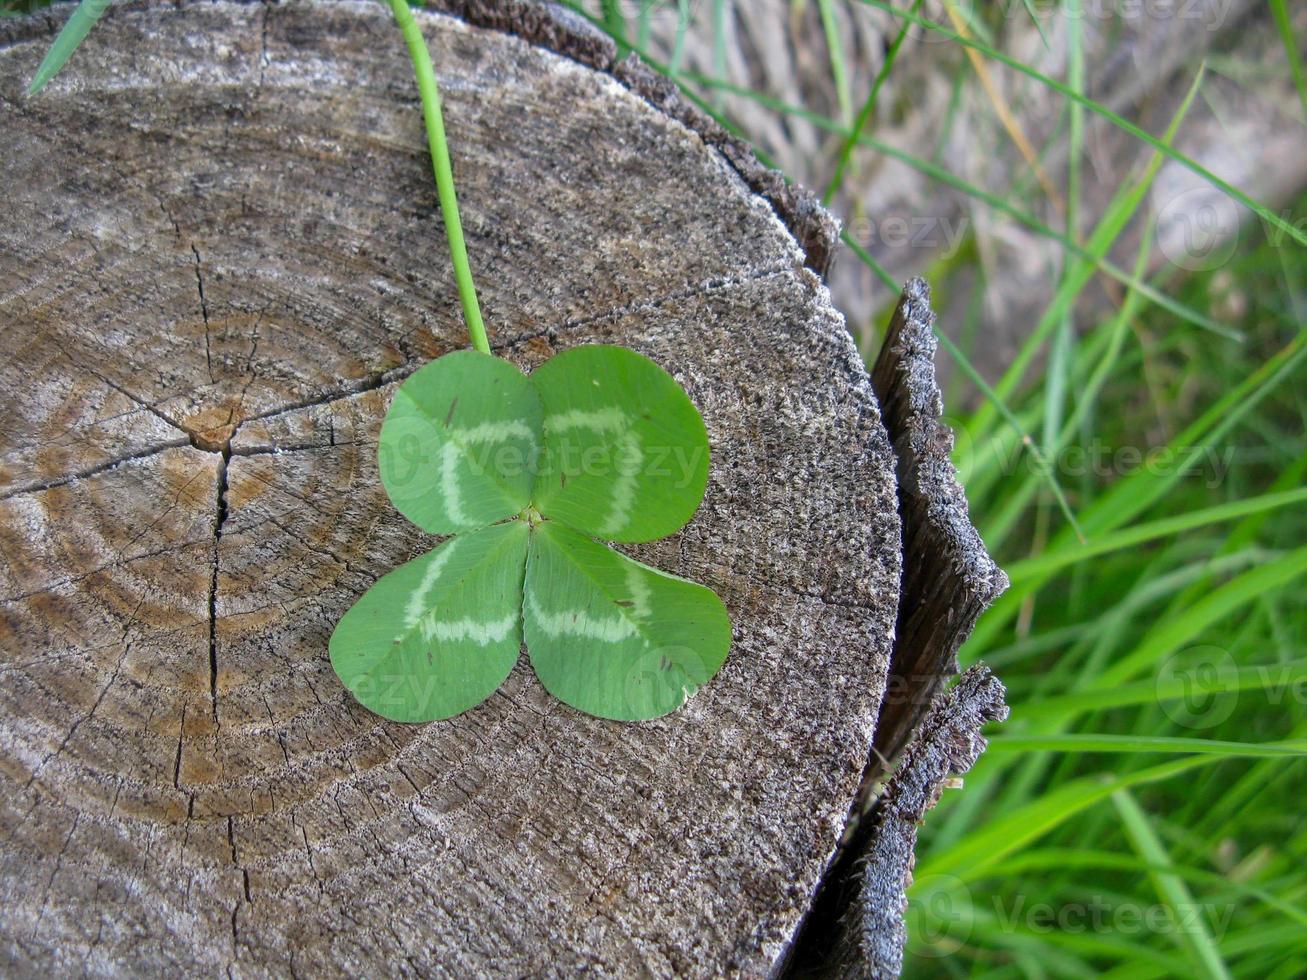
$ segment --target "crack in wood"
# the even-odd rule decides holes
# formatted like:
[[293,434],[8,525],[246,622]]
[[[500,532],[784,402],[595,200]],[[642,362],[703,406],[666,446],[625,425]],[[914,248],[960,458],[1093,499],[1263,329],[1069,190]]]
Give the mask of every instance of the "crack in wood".
[[186,706],[183,704],[180,718],[176,751],[174,762],[173,784],[174,788],[180,790],[180,771],[184,740]]
[[218,703],[217,602],[221,538],[228,513],[227,491],[228,487],[228,467],[231,454],[229,442],[222,447],[217,477],[217,505],[214,525],[212,569],[208,602],[210,691],[212,714],[215,726],[219,726]]
[[190,445],[190,439],[184,436],[177,439],[157,443],[126,455],[102,462],[67,475],[45,480],[26,486],[22,486],[0,493],[0,502],[15,497],[39,493],[102,474],[124,464],[139,461],[159,454],[169,449],[184,447]]
[[101,689],[95,701],[87,712],[74,721],[55,750],[47,755],[33,770],[25,784],[24,789],[30,788],[48,764],[63,752],[81,726],[92,718],[102,703],[108,691],[121,672],[121,668],[134,644],[127,642],[116,663],[113,672]]
[[190,247],[194,257],[194,268],[199,302],[205,329],[205,347],[206,365],[209,377],[211,383],[217,383],[214,375],[212,361],[209,312],[203,282],[200,254],[195,244],[191,243]]

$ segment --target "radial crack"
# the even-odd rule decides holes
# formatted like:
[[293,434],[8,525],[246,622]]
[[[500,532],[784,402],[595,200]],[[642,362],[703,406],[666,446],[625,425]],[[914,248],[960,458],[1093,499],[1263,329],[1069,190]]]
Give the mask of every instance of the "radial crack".
[[209,655],[211,707],[215,726],[219,725],[218,710],[218,700],[217,613],[217,607],[220,543],[228,511],[227,495],[228,483],[228,467],[231,454],[230,443],[223,445],[217,476],[217,502],[214,531],[213,556],[208,606],[209,618]]
[[67,475],[14,488],[0,492],[0,502],[21,495],[38,493],[101,474],[124,464],[148,458],[170,449],[183,447],[190,444],[190,437],[183,436],[178,438],[153,445],[136,452],[102,462]]
[[194,265],[198,296],[205,329],[205,343],[206,365],[211,384],[216,382],[213,370],[211,351],[210,322],[201,269],[201,258],[197,247],[192,243],[191,248],[194,258]]

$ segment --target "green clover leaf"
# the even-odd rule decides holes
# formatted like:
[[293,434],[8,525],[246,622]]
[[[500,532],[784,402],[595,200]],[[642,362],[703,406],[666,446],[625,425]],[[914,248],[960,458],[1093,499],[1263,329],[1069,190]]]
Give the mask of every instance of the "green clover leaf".
[[366,708],[393,720],[413,722],[452,717],[490,697],[515,665],[523,637],[538,678],[555,697],[586,713],[618,720],[644,720],[676,710],[720,669],[730,648],[731,626],[723,603],[710,589],[640,564],[597,541],[646,542],[674,532],[691,519],[705,492],[708,466],[707,434],[698,412],[674,379],[649,359],[624,348],[590,344],[559,354],[528,377],[507,361],[472,350],[451,353],[422,368],[400,387],[383,424],[378,453],[382,483],[399,512],[430,533],[454,536],[378,580],[339,621],[329,643],[330,661],[344,684]]

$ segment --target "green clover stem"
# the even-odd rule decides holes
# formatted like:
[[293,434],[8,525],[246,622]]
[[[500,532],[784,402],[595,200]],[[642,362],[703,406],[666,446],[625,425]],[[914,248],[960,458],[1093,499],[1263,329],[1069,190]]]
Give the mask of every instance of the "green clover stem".
[[442,113],[435,73],[428,48],[406,0],[388,0],[396,21],[404,37],[414,69],[422,107],[439,201],[446,228],[452,262],[465,320],[473,347],[486,354],[491,353],[476,294],[459,215],[451,163],[444,130]]

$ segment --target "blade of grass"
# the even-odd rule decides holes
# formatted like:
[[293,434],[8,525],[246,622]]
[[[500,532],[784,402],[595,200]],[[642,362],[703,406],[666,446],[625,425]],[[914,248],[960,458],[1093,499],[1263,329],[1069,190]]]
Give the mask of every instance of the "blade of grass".
[[1223,621],[1235,611],[1252,602],[1271,590],[1283,587],[1307,573],[1307,545],[1281,556],[1275,560],[1249,570],[1222,585],[1179,615],[1160,622],[1149,631],[1133,652],[1119,659],[1093,681],[1093,686],[1111,686],[1125,682],[1200,635],[1212,624]]
[[857,0],[857,2],[882,10],[894,16],[907,19],[921,27],[968,48],[973,48],[982,54],[1034,79],[1060,94],[1077,102],[1122,130],[1146,143],[1203,179],[1299,243],[1307,246],[1307,230],[1301,230],[1197,162],[1164,143],[1156,137],[1094,100],[1075,92],[1062,83],[972,37],[964,37],[938,23],[882,0]]
[[1127,753],[1134,754],[1161,753],[1190,755],[1197,754],[1214,754],[1234,758],[1307,758],[1307,741],[1257,744],[1201,738],[1104,734],[1098,733],[1076,733],[1061,735],[1038,735],[1000,734],[991,736],[988,741],[990,750],[1000,753],[1056,752],[1061,753]]
[[[1060,194],[1045,170],[1024,132],[990,74],[987,66],[977,47],[967,47],[966,54],[1000,122],[1043,189],[1046,196],[1058,211],[1065,211],[1065,204]],[[959,36],[970,39],[972,35],[968,26],[957,10],[954,0],[944,0],[944,8]]]
[[[835,169],[823,195],[823,202],[828,205],[840,189],[853,152],[872,117],[881,88],[897,60],[910,26],[906,21],[901,26],[886,55],[885,60],[877,74],[856,119],[841,144]],[[918,9],[923,0],[913,0],[913,11]]]
[[[714,75],[720,79],[724,79],[727,73],[726,56],[726,0],[712,0],[713,48],[713,57],[712,61]],[[723,101],[718,92],[719,96],[715,102],[715,108],[720,112]]]
[[109,6],[111,0],[81,0],[76,9],[66,22],[35,72],[27,90],[27,96],[35,95],[59,72]]
[[1265,887],[1252,886],[1232,881],[1225,875],[1180,864],[1158,865],[1129,856],[1100,850],[1045,847],[1016,855],[975,875],[965,873],[958,876],[964,883],[986,877],[1016,876],[1026,871],[1077,869],[1102,869],[1133,872],[1142,870],[1170,872],[1195,883],[1210,886],[1215,894],[1227,892],[1261,902],[1294,921],[1307,927],[1307,910],[1277,896]]
[[1149,704],[1200,696],[1266,689],[1282,691],[1307,681],[1307,658],[1288,662],[1238,667],[1209,678],[1197,673],[1158,677],[1152,680],[1072,693],[1020,703],[1019,716],[1024,723],[1077,715],[1088,711]]
[[636,37],[638,45],[644,47],[648,45],[650,40],[652,23],[652,7],[655,0],[639,0],[638,15]]
[[1008,564],[1006,570],[1010,581],[1015,585],[1053,572],[1084,560],[1211,525],[1307,502],[1307,487],[1300,488],[1227,503],[1137,525],[1099,537],[1084,545],[1059,549],[1049,549],[1036,557]]
[[603,29],[621,45],[626,39],[626,27],[624,15],[621,7],[620,0],[601,0],[600,7],[602,14]]
[[[1059,322],[1049,362],[1048,379],[1045,389],[1042,450],[1050,457],[1056,452],[1072,357],[1071,349],[1074,339],[1074,317],[1068,308]],[[1084,135],[1083,107],[1071,101],[1067,106],[1068,130],[1066,238],[1072,242],[1080,239],[1079,225],[1081,162]],[[1068,66],[1066,83],[1076,91],[1083,91],[1083,57],[1079,0],[1066,0]],[[1047,40],[1031,3],[1027,0],[1027,12],[1039,29],[1047,49]],[[1072,263],[1063,255],[1063,275],[1067,275]]]
[[847,230],[842,230],[841,239],[854,253],[881,281],[896,297],[900,291],[900,285],[869,252],[848,234]]
[[1287,3],[1283,0],[1270,0],[1270,7],[1282,40],[1286,55],[1300,99],[1304,114],[1304,122],[1307,122],[1307,82],[1289,14]]
[[844,58],[844,53],[834,7],[833,0],[816,0],[829,58],[833,86],[835,90],[840,122],[846,127],[850,125],[852,117],[851,99],[848,75]]
[[680,71],[684,50],[684,46],[690,19],[689,0],[678,0],[678,15],[676,33],[667,72],[668,76],[674,80]]
[[1126,835],[1140,858],[1149,864],[1167,867],[1167,872],[1149,871],[1149,876],[1160,899],[1170,907],[1179,926],[1176,935],[1177,940],[1188,953],[1203,976],[1217,980],[1229,980],[1230,973],[1215,942],[1200,916],[1180,916],[1180,910],[1197,907],[1185,882],[1169,868],[1173,863],[1169,854],[1154,830],[1150,819],[1126,788],[1114,792],[1111,798],[1121,818]]
[[1079,540],[1085,540],[1076,517],[1057,479],[1054,471],[1016,417],[999,396],[985,381],[951,340],[942,332],[935,330],[935,335],[940,344],[945,347],[956,364],[962,369],[1013,429],[1019,433],[1023,447],[1031,454],[1040,475],[1052,493],[1068,524]]
[[1106,777],[1099,775],[1082,777],[1057,786],[1023,806],[1010,810],[978,827],[949,847],[930,851],[918,863],[915,876],[918,882],[939,875],[957,875],[967,871],[980,871],[1011,855],[1122,788],[1167,780],[1204,765],[1225,761],[1221,755],[1193,755],[1120,776]]

